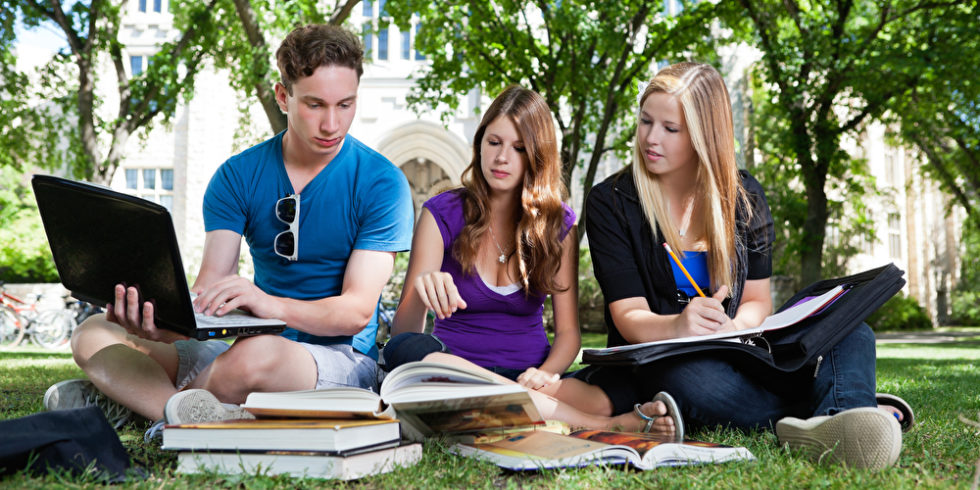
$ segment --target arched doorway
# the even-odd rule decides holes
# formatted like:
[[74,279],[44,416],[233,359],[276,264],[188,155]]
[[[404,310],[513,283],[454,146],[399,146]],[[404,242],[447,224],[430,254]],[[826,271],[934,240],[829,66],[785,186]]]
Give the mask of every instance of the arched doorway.
[[425,200],[443,191],[459,185],[461,174],[471,159],[471,150],[461,137],[448,131],[440,125],[424,121],[416,121],[396,128],[380,140],[377,146],[378,151],[403,170],[410,184],[416,216]]

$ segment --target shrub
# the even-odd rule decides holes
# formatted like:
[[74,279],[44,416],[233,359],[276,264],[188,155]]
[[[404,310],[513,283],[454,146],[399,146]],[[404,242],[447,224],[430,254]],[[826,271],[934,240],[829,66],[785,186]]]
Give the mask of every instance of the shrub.
[[875,331],[896,330],[917,330],[933,328],[932,322],[924,308],[914,299],[899,294],[890,299],[880,308],[868,317],[867,322]]
[[980,293],[972,291],[954,290],[952,294],[952,310],[949,321],[950,325],[967,326],[980,326]]

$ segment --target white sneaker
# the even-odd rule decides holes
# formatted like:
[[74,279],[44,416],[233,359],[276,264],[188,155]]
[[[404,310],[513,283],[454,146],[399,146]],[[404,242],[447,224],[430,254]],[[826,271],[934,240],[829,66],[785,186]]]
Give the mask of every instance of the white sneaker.
[[164,412],[164,416],[167,424],[181,424],[215,422],[227,420],[248,419],[254,419],[255,416],[236,405],[227,405],[222,403],[209,391],[202,389],[190,389],[176,393],[167,401]]
[[43,405],[46,411],[82,408],[92,405],[98,406],[102,411],[111,426],[118,430],[135,416],[131,410],[111,399],[96,388],[92,382],[86,379],[71,379],[56,383],[48,388],[43,399]]
[[902,447],[902,436],[900,424],[891,414],[873,407],[863,407],[844,411],[832,416],[818,416],[804,420],[788,416],[778,421],[775,429],[780,444],[802,450],[814,461],[833,461],[850,467],[868,469],[881,469],[893,465],[897,460]]

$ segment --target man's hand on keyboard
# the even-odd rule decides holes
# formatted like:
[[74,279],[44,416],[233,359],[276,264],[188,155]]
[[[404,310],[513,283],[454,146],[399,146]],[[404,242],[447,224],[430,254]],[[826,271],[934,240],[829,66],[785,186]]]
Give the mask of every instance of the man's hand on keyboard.
[[250,281],[237,275],[232,275],[221,279],[210,285],[205,289],[196,291],[197,296],[194,300],[194,308],[196,312],[207,315],[222,316],[237,308],[248,312],[255,316],[262,318],[282,318],[281,306],[278,300],[262,291]]

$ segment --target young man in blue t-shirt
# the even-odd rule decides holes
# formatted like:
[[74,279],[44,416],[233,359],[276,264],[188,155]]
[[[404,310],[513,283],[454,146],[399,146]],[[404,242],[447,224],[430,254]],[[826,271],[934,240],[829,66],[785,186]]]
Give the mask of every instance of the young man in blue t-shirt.
[[[347,134],[354,119],[363,53],[358,37],[339,27],[318,25],[297,28],[286,37],[276,54],[282,81],[274,86],[279,107],[287,114],[287,130],[227,160],[213,176],[203,199],[206,237],[201,268],[192,290],[197,293],[195,309],[210,315],[222,315],[238,307],[260,317],[282,319],[290,327],[281,336],[265,335],[237,339],[236,343],[191,340],[153,325],[153,304],[147,301],[140,316],[136,289],[117,285],[115,303],[107,306],[107,314],[87,320],[72,337],[73,358],[92,380],[68,380],[50,387],[44,398],[46,409],[70,408],[95,403],[121,415],[113,420],[121,425],[132,411],[151,419],[181,424],[250,416],[231,404],[239,404],[251,391],[287,391],[339,386],[376,387],[376,313],[380,294],[392,271],[395,253],[410,248],[413,211],[407,179],[387,159]],[[242,237],[248,243],[255,267],[254,282],[237,274]]]

